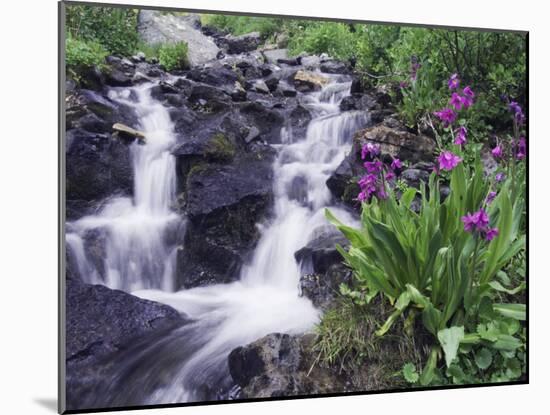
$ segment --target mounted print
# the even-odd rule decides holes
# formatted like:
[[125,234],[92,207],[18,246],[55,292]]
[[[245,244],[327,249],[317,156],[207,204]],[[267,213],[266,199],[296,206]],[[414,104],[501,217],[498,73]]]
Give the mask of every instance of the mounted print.
[[527,163],[528,157],[527,32],[398,24],[102,4],[60,2],[61,233],[60,310],[60,411],[67,413],[222,402],[298,398],[481,385],[527,383]]

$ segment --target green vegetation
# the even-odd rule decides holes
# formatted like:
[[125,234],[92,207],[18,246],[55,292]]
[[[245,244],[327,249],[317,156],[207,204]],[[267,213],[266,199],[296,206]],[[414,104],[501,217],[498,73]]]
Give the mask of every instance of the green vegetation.
[[108,53],[107,51],[100,43],[92,41],[84,41],[75,39],[69,36],[66,41],[66,63],[67,67],[76,70],[84,67],[99,66],[104,63],[105,58]]
[[201,14],[201,20],[203,25],[209,25],[231,33],[234,35],[240,35],[257,31],[265,39],[271,37],[276,33],[281,31],[281,27],[285,25],[288,20],[277,18],[251,17],[247,16],[239,16],[215,14]]
[[137,19],[137,10],[133,9],[89,6],[81,5],[68,5],[66,9],[66,26],[67,34],[76,39],[85,42],[95,42],[101,44],[110,54],[123,55],[129,55],[135,52],[138,41],[138,37],[136,29]]
[[188,49],[187,44],[183,42],[168,44],[164,44],[159,47],[158,52],[158,56],[160,64],[162,65],[169,71],[177,69],[185,69],[189,67],[189,64],[187,56]]

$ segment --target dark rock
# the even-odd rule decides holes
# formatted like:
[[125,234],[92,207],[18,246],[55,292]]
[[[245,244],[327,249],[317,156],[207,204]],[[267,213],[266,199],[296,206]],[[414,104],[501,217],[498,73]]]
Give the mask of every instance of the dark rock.
[[334,172],[327,180],[327,186],[335,197],[343,201],[347,204],[353,206],[357,204],[352,200],[358,196],[360,189],[353,177],[355,177],[361,174],[364,169],[362,165],[354,160],[352,155],[346,157]]
[[137,339],[156,333],[165,332],[183,324],[183,319],[177,311],[168,306],[139,298],[121,291],[113,290],[101,285],[89,285],[72,278],[67,278],[66,283],[66,368],[67,400],[73,407],[78,404],[78,398],[90,381],[89,368],[93,368],[103,360],[122,350],[129,348]]
[[215,283],[223,283],[238,280],[240,268],[252,250],[259,237],[256,224],[264,218],[270,205],[272,197],[272,162],[275,154],[270,147],[264,146],[263,151],[240,155],[232,164],[223,166],[196,162],[187,174],[182,207],[187,214],[189,221],[184,244],[185,248],[178,254],[178,277],[179,285],[185,288]]
[[251,32],[253,33],[244,34],[239,36],[227,35],[224,41],[226,49],[228,54],[238,54],[252,51],[258,48],[261,42],[260,32]]
[[365,92],[363,90],[363,88],[362,82],[359,78],[355,77],[354,77],[351,84],[350,91],[352,94]]
[[348,285],[352,283],[352,271],[341,263],[335,263],[330,265],[326,272],[322,274],[311,273],[302,275],[300,279],[300,295],[309,298],[316,307],[323,310],[327,310],[333,307],[339,295],[339,286],[343,283]]
[[294,66],[298,66],[301,65],[301,59],[300,57],[297,57],[293,58],[280,58],[276,60],[277,64],[284,65]]
[[297,91],[293,88],[285,84],[279,84],[279,88],[278,88],[281,92],[283,96],[288,97],[294,97],[297,95]]
[[343,62],[335,60],[329,60],[323,61],[320,65],[320,69],[322,73],[337,74],[347,74],[350,72],[347,64]]
[[310,242],[304,247],[299,250],[294,254],[296,259],[301,265],[301,269],[309,273],[324,274],[332,264],[340,264],[343,260],[341,255],[336,249],[336,244],[346,247],[350,243],[341,233],[336,234],[322,234]]
[[195,68],[188,72],[187,78],[194,81],[199,82],[218,87],[228,85],[232,87],[238,79],[237,74],[232,70],[218,63],[210,65],[207,65]]
[[292,129],[292,135],[295,137],[305,137],[308,125],[312,118],[311,114],[303,105],[298,105],[290,112],[289,117],[290,126]]
[[106,84],[117,87],[118,86],[126,87],[132,85],[132,80],[134,75],[134,71],[123,70],[120,66],[111,66],[106,68],[104,72],[105,76]]
[[240,108],[240,112],[249,123],[257,127],[262,135],[262,138],[269,143],[275,143],[280,142],[280,131],[285,121],[283,116],[277,111],[267,108],[259,102],[251,102],[243,104]]
[[262,55],[263,55],[266,62],[266,63],[271,64],[277,64],[279,59],[288,59],[288,50],[286,49],[272,49],[270,50],[266,50],[262,51]]
[[354,94],[344,97],[340,103],[340,107],[341,111],[358,110],[371,110],[377,108],[378,104],[376,100],[372,96],[365,94]]
[[133,169],[129,152],[129,147],[121,141],[112,138],[110,134],[91,133],[80,129],[67,130],[66,171],[66,193],[67,199],[84,200],[89,201],[102,199],[116,193],[131,194],[133,186]]
[[408,186],[419,188],[421,181],[427,184],[429,179],[430,173],[424,170],[413,168],[409,168],[400,173],[400,178],[406,182]]
[[276,90],[279,83],[279,79],[275,76],[271,76],[267,78],[264,81],[268,88],[270,92],[274,92]]
[[197,84],[192,87],[190,93],[188,100],[194,107],[194,109],[201,112],[214,113],[222,112],[229,109],[231,102],[231,97],[226,92],[221,89],[207,85]]

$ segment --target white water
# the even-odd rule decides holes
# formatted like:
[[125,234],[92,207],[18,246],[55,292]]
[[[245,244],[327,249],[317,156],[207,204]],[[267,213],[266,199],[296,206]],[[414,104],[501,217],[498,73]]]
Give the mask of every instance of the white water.
[[[321,233],[334,232],[324,217],[324,208],[331,205],[331,195],[325,182],[349,151],[352,134],[367,122],[365,112],[339,112],[339,101],[349,93],[350,83],[332,83],[321,91],[309,95],[307,105],[314,117],[308,127],[306,137],[294,137],[291,130],[282,131],[284,143],[279,146],[279,154],[274,164],[274,214],[272,220],[261,225],[261,236],[251,262],[242,268],[240,280],[234,283],[209,286],[174,292],[167,289],[173,276],[170,266],[172,256],[162,241],[167,224],[175,219],[169,208],[174,196],[174,161],[167,151],[172,142],[172,125],[165,109],[151,101],[145,88],[137,90],[139,101],[135,106],[142,118],[142,126],[148,137],[146,146],[132,146],[136,187],[134,200],[122,198],[112,200],[98,215],[84,218],[73,224],[76,232],[67,236],[67,242],[82,253],[78,236],[91,227],[105,227],[109,229],[109,245],[107,253],[108,277],[104,284],[114,287],[121,287],[140,297],[165,303],[184,313],[195,321],[170,336],[180,338],[168,353],[166,343],[148,349],[147,363],[133,361],[127,365],[155,366],[159,353],[176,355],[189,341],[196,345],[178,364],[170,363],[170,381],[160,386],[152,386],[148,396],[140,396],[140,404],[174,403],[204,399],[199,390],[204,383],[221,383],[228,377],[227,358],[230,351],[273,332],[302,333],[312,328],[319,319],[319,313],[309,300],[299,296],[300,266],[293,254]],[[355,220],[344,210],[331,206],[339,218],[352,224]],[[136,379],[124,379],[124,375],[116,374],[117,381],[126,385]],[[163,258],[162,272],[155,273],[157,262],[155,258]],[[160,282],[153,275],[165,275]],[[148,279],[139,278],[144,271]]]
[[[88,283],[102,283],[112,288],[129,291],[148,288],[174,289],[172,272],[174,255],[171,255],[173,248],[166,245],[165,236],[167,229],[179,221],[179,217],[170,208],[175,196],[176,181],[175,158],[170,152],[175,140],[172,123],[168,112],[162,105],[150,98],[150,85],[123,90],[110,90],[110,98],[120,101],[134,108],[140,120],[140,129],[146,134],[146,145],[135,143],[131,145],[134,179],[134,197],[113,197],[103,206],[98,214],[84,217],[68,225],[70,232],[65,240],[73,252],[83,253],[83,240],[90,231],[95,230],[105,233],[106,238],[105,274],[103,278],[96,272],[81,272],[81,276]],[[133,94],[137,95],[135,101],[130,98]],[[82,259],[78,264],[86,264]]]

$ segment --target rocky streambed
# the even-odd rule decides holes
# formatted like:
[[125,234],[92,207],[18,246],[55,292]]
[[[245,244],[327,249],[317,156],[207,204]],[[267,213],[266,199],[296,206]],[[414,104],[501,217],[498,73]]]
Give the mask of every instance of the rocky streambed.
[[[356,177],[363,171],[360,148],[367,141],[380,144],[383,158],[399,157],[410,165],[400,171],[400,178],[413,186],[426,179],[433,166],[434,141],[430,137],[407,130],[395,117],[390,93],[382,88],[363,88],[351,65],[323,56],[289,57],[286,50],[263,46],[258,33],[235,37],[201,25],[194,16],[178,17],[143,11],[140,15],[140,35],[147,41],[185,40],[189,43],[191,68],[169,73],[154,60],[146,60],[142,54],[130,57],[108,56],[104,69],[93,68],[66,85],[67,346],[66,344],[68,409],[209,400],[314,394],[377,389],[382,386],[377,380],[375,361],[350,373],[316,364],[313,328],[323,310],[331,309],[339,283],[350,281],[351,275],[333,246],[346,243],[323,219],[323,207],[337,209],[353,224],[358,216]],[[129,129],[112,129],[118,122]],[[143,140],[131,131],[144,133]]]

